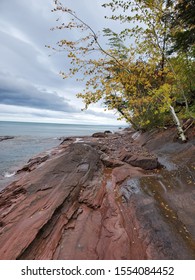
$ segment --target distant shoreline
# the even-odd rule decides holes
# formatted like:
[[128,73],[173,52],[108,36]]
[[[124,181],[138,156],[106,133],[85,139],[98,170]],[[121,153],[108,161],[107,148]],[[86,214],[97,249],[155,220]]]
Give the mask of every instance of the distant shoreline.
[[82,124],[76,123],[65,123],[45,122],[23,121],[13,121],[5,120],[7,121],[0,120],[0,123],[11,123],[26,124],[49,125],[61,125],[65,126],[63,125],[72,126],[79,126],[77,125],[84,126],[91,126],[89,127],[93,126],[97,127],[101,126],[106,127],[118,127],[120,130],[120,128],[124,128],[129,126],[129,124],[125,125],[117,124],[119,125],[109,124],[89,124],[91,123],[86,124],[80,123]]

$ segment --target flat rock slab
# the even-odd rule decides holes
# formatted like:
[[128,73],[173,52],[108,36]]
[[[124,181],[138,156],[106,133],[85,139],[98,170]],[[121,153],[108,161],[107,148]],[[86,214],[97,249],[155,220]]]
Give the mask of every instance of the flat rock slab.
[[126,160],[126,158],[124,161],[132,165],[133,166],[139,167],[146,170],[150,170],[158,168],[159,164],[158,159],[157,157],[144,156],[140,155],[134,155],[132,156]]
[[[114,135],[104,138],[89,137],[85,138],[85,142],[65,143],[59,147],[59,152],[55,151],[52,156],[43,160],[37,157],[38,161],[28,162],[33,164],[29,170],[23,172],[21,178],[10,185],[0,193],[0,259],[57,259],[66,260],[115,259],[119,260],[128,259],[195,259],[195,191],[194,187],[195,153],[193,142],[175,146],[175,150],[171,150],[171,158],[168,152],[168,144],[159,143],[159,150],[149,137],[149,144],[145,139],[145,135],[133,141],[129,132],[118,136]],[[177,168],[171,169],[165,168],[151,170],[133,166],[121,160],[121,153],[131,153],[131,157],[139,155],[137,159],[148,155],[147,151],[137,144],[137,141],[145,142],[145,146],[155,147],[157,156],[160,157],[162,152],[168,163],[174,164]],[[104,151],[107,154],[102,154],[102,146]]]

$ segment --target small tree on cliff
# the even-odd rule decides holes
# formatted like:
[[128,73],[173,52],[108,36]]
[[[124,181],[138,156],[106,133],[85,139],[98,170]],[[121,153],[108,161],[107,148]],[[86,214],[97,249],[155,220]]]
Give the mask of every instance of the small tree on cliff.
[[[112,19],[126,22],[136,22],[136,27],[125,29],[119,34],[114,33],[111,29],[104,29],[104,34],[109,36],[110,48],[106,49],[102,47],[94,30],[71,10],[63,6],[58,0],[55,1],[56,6],[53,11],[61,11],[70,16],[67,23],[63,23],[55,28],[58,29],[75,29],[83,32],[83,36],[78,40],[68,40],[64,39],[57,43],[60,49],[67,51],[72,66],[68,73],[60,72],[64,79],[82,72],[83,76],[82,80],[86,81],[86,86],[84,92],[78,94],[84,101],[87,109],[89,104],[96,102],[103,98],[109,109],[117,109],[125,119],[134,124],[135,128],[145,128],[157,125],[155,119],[159,122],[165,121],[169,111],[176,123],[181,138],[184,142],[186,139],[179,121],[173,106],[175,99],[174,93],[176,88],[175,78],[166,57],[166,53],[168,38],[168,24],[169,22],[167,9],[171,9],[171,4],[167,1],[134,1],[114,1],[102,6],[106,7],[110,6],[113,12],[117,9],[121,8],[126,12],[130,9],[132,15],[121,14],[117,16],[112,15]],[[123,41],[128,37],[134,37],[134,42],[130,47],[126,47]],[[94,58],[94,52],[98,53],[98,58]]]

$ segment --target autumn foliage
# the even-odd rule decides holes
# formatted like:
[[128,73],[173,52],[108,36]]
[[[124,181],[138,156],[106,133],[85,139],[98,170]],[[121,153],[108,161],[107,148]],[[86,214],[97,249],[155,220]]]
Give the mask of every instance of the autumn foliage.
[[[165,126],[177,122],[177,126],[180,126],[179,118],[182,119],[190,117],[194,119],[195,109],[195,76],[194,43],[191,39],[191,44],[189,48],[178,48],[176,34],[182,34],[186,27],[178,23],[179,19],[179,8],[178,4],[183,1],[159,0],[145,0],[121,1],[113,0],[109,3],[102,5],[106,9],[111,9],[113,15],[107,20],[113,20],[124,24],[124,28],[121,32],[117,33],[107,27],[102,31],[104,36],[108,41],[107,47],[103,46],[100,42],[98,33],[91,28],[87,23],[87,19],[83,19],[73,11],[56,0],[53,12],[63,13],[66,19],[53,29],[59,29],[63,31],[63,39],[57,43],[58,46],[52,49],[61,51],[65,51],[70,61],[70,69],[66,72],[61,70],[61,74],[63,78],[75,77],[78,82],[86,83],[83,92],[78,93],[78,97],[82,98],[86,108],[92,103],[102,100],[107,109],[116,109],[124,119],[138,129],[146,129],[154,127]],[[79,33],[79,38],[70,40],[66,34],[71,30],[75,30]],[[188,8],[187,2],[184,0],[182,8]],[[195,4],[191,6],[195,10]],[[177,25],[173,24],[177,21]]]

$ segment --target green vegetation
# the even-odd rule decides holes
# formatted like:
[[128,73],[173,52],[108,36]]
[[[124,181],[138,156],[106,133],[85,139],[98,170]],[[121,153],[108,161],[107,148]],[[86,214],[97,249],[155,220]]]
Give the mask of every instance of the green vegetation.
[[[78,80],[83,80],[86,84],[85,90],[77,95],[84,100],[85,109],[92,103],[102,100],[108,109],[115,109],[129,122],[137,129],[148,129],[176,123],[180,137],[185,141],[185,137],[179,120],[195,117],[195,43],[195,1],[178,0],[174,1],[168,0],[144,0],[122,1],[114,0],[102,6],[106,9],[111,9],[112,15],[109,19],[125,25],[121,32],[117,33],[106,27],[102,32],[108,40],[107,48],[103,47],[97,34],[88,24],[71,10],[56,0],[54,12],[59,11],[65,13],[67,21],[62,23],[54,29],[71,30],[78,30],[81,37],[76,40],[70,40],[62,39],[58,44],[59,49],[66,51],[72,67],[69,69],[68,73],[60,72],[64,79],[74,76]],[[82,73],[82,79],[78,78]]]

